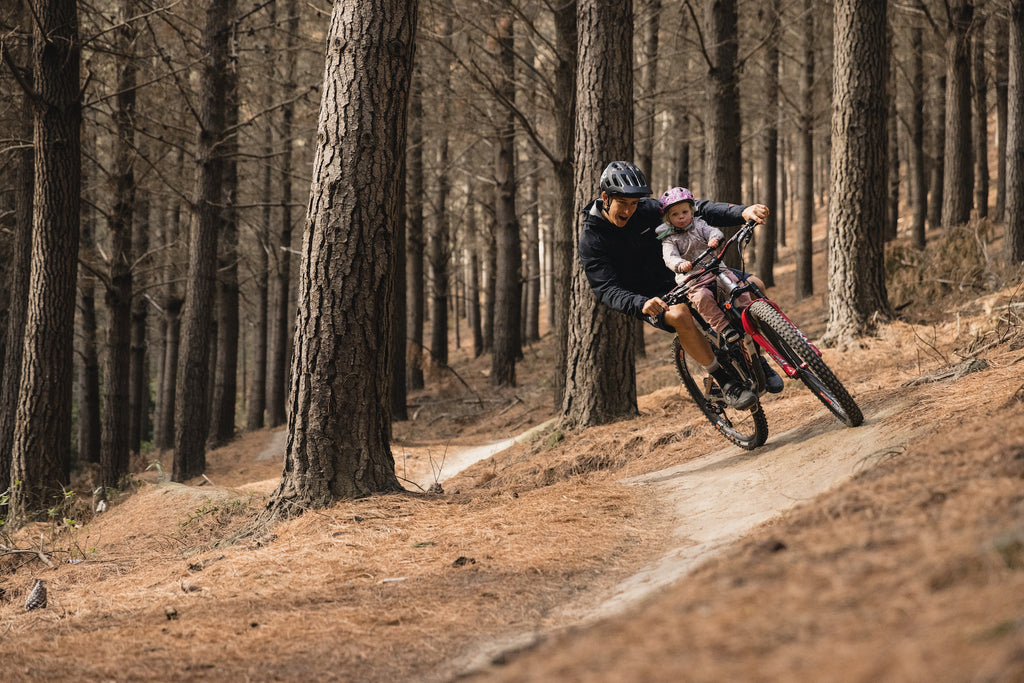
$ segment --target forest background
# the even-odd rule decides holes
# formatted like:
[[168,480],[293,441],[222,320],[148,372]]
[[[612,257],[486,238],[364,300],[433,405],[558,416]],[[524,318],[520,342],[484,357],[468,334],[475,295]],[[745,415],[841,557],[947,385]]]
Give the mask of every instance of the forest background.
[[[637,412],[633,357],[645,353],[637,328],[620,323],[618,350],[582,358],[588,322],[578,312],[582,289],[573,273],[574,210],[594,194],[598,161],[584,143],[588,135],[613,137],[620,146],[603,144],[647,169],[656,191],[679,184],[716,200],[767,202],[774,212],[747,264],[771,286],[776,245],[795,244],[797,298],[828,288],[830,308],[825,342],[843,344],[893,313],[885,294],[883,244],[903,234],[917,251],[926,249],[926,227],[950,227],[989,217],[1006,225],[1004,264],[1013,269],[1022,259],[1020,156],[1020,2],[867,3],[854,28],[870,38],[866,46],[851,41],[832,2],[635,3],[423,3],[419,9],[401,178],[405,191],[381,268],[394,292],[390,335],[378,339],[389,373],[371,378],[373,390],[391,392],[387,421],[406,419],[405,393],[446,375],[450,343],[492,356],[492,384],[514,386],[523,346],[539,338],[542,314],[556,341],[551,400],[568,427],[604,423]],[[301,244],[314,225],[313,154],[330,143],[316,133],[317,107],[333,73],[323,65],[332,8],[289,0],[241,6],[229,0],[165,5],[129,0],[104,8],[67,1],[6,6],[3,12],[2,211],[4,377],[0,408],[0,482],[12,515],[48,508],[66,492],[73,468],[90,468],[98,497],[119,485],[150,448],[174,450],[174,481],[202,475],[205,451],[246,431],[285,423],[297,365],[292,365]],[[829,215],[830,281],[813,281],[811,225],[822,212]],[[597,45],[598,62],[626,67],[615,81],[625,98],[585,85]],[[848,176],[836,159],[850,147],[869,151],[868,164]],[[876,112],[866,127],[842,129],[843,113]],[[359,148],[354,136],[334,142],[341,150]],[[582,98],[597,92],[608,112]]]

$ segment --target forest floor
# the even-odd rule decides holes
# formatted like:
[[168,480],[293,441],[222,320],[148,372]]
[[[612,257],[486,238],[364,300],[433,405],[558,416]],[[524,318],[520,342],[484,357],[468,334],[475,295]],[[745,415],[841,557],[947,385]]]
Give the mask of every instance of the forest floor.
[[[93,516],[88,496],[71,496],[50,522],[24,527],[5,543],[45,555],[0,553],[0,660],[6,681],[121,680],[587,680],[1022,681],[1024,674],[1024,297],[1019,278],[997,277],[989,258],[999,247],[983,229],[936,237],[928,258],[896,247],[890,259],[903,267],[889,283],[889,298],[901,315],[848,349],[824,348],[825,358],[866,414],[863,427],[843,427],[796,381],[763,402],[771,431],[767,444],[751,453],[730,445],[714,432],[681,389],[670,362],[669,335],[649,330],[646,357],[638,360],[639,417],[579,432],[561,432],[551,420],[551,349],[546,338],[526,348],[515,388],[496,390],[488,385],[489,358],[471,359],[463,348],[452,353],[452,369],[429,378],[427,389],[410,396],[409,420],[394,424],[395,468],[411,491],[315,509],[242,542],[223,542],[251,524],[279,480],[287,437],[283,429],[252,432],[209,454],[206,476],[183,485],[167,482],[168,453],[137,459],[134,483],[105,513]],[[824,293],[794,301],[792,254],[783,248],[772,295],[812,340],[822,335],[827,318]],[[47,609],[24,612],[24,599],[36,577],[48,581]],[[818,292],[826,288],[819,248]],[[436,481],[444,492],[424,493]]]

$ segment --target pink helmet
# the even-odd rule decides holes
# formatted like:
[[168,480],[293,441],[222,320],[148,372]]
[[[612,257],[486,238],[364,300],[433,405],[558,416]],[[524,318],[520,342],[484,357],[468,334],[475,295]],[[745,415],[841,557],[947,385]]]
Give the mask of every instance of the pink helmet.
[[692,194],[688,189],[681,187],[675,187],[666,191],[659,199],[659,205],[662,213],[668,210],[671,206],[684,201],[694,202],[694,198]]

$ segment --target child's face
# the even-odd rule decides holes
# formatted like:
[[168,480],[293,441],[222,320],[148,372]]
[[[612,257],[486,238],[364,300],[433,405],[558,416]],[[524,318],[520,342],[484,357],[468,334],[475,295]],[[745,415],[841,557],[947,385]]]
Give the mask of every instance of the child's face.
[[693,218],[693,208],[689,202],[684,201],[670,207],[667,213],[666,218],[671,225],[678,229],[685,229],[689,227]]

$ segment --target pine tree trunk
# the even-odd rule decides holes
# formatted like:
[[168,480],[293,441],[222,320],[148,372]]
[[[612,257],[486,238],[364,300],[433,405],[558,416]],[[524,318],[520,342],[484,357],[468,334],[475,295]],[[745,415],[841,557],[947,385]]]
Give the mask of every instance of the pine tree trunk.
[[988,81],[985,60],[985,41],[984,37],[985,17],[981,15],[972,30],[974,35],[972,49],[973,81],[973,118],[972,116],[975,177],[974,190],[974,203],[977,216],[983,218],[988,216],[988,200],[990,181],[988,162],[988,120],[987,89]]
[[573,211],[574,193],[574,133],[576,104],[575,92],[577,38],[576,1],[570,0],[558,4],[554,10],[554,29],[556,38],[555,93],[552,106],[555,132],[554,146],[556,161],[554,165],[555,203],[552,230],[552,294],[550,304],[554,326],[555,361],[553,391],[553,406],[561,407],[564,395],[567,358],[568,322],[573,266],[573,245],[576,217]]
[[225,103],[228,88],[224,78],[228,68],[229,18],[234,15],[235,0],[208,0],[202,44],[205,56],[201,77],[200,131],[196,147],[197,172],[192,224],[190,232],[188,281],[182,325],[182,341],[178,372],[175,423],[175,446],[172,481],[181,482],[201,474],[205,469],[205,447],[210,425],[210,355],[214,331],[213,316],[216,282],[218,230],[222,217],[217,207],[223,199]]
[[1006,196],[1006,170],[1008,101],[1007,97],[1008,79],[1008,47],[1009,33],[1001,22],[995,22],[994,58],[993,62],[996,109],[996,137],[997,159],[996,186],[996,202],[992,216],[994,221],[999,222],[1004,220]]
[[1024,262],[1024,0],[1010,0],[1010,26],[1008,62],[1008,84],[1007,155],[1006,178],[1007,188],[1004,251],[1007,263],[1012,267]]
[[[406,106],[415,34],[416,0],[366,0],[358,5],[336,4],[332,15],[312,187],[303,248],[289,418],[289,434],[283,479],[268,505],[268,515],[296,513],[305,507],[325,507],[338,499],[400,489],[390,448],[390,385],[394,249],[400,183],[398,179],[405,142]],[[380,81],[393,87],[378,88]]]
[[738,203],[743,201],[741,185],[742,165],[740,144],[741,134],[737,59],[738,53],[736,0],[708,0],[706,7],[706,23],[711,46],[713,64],[709,69],[706,87],[706,135],[705,196],[718,201]]
[[407,297],[408,301],[406,350],[407,358],[407,384],[410,391],[424,388],[423,355],[423,341],[425,317],[424,239],[425,235],[423,200],[424,196],[422,106],[422,76],[418,67],[413,76],[409,105],[407,172],[407,220],[408,228],[406,241]]
[[910,183],[912,211],[911,235],[913,247],[924,250],[926,241],[925,224],[927,212],[927,186],[924,147],[924,84],[923,61],[923,33],[921,28],[915,26],[911,31],[911,69],[910,156],[909,160],[911,179]]
[[[576,184],[575,213],[578,217],[597,191],[601,169],[611,160],[632,158],[632,2],[609,2],[605,0],[580,0],[578,4],[579,34],[578,50],[576,147],[575,152]],[[573,271],[565,391],[561,412],[564,425],[569,428],[598,425],[637,415],[633,330],[635,321],[599,303],[591,288],[578,261]]]
[[[269,365],[268,370],[267,421],[269,426],[274,427],[284,424],[287,420],[286,407],[288,387],[287,376],[292,319],[290,302],[291,284],[292,220],[293,189],[292,176],[295,155],[294,126],[294,103],[287,101],[282,108],[280,133],[283,146],[280,171],[281,201],[280,233],[274,253],[276,264],[271,312],[271,334],[268,346]],[[287,0],[285,6],[287,19],[284,23],[286,37],[285,52],[285,92],[290,94],[297,93],[297,73],[298,67],[297,38],[300,28],[298,17],[298,0]]]
[[16,518],[30,510],[48,507],[53,498],[63,499],[63,487],[69,483],[70,463],[74,315],[80,221],[80,129],[82,120],[78,20],[75,0],[40,0],[32,3],[34,33],[32,53],[34,86],[39,98],[34,109],[34,164],[35,172],[31,258],[24,349],[13,438],[11,479],[23,482],[14,490],[10,504]]
[[970,43],[969,32],[974,10],[973,0],[950,0],[951,27],[946,39],[946,101],[945,105],[946,137],[943,183],[942,224],[947,227],[966,223],[970,217],[973,185],[973,156],[971,140],[971,98]]
[[[515,125],[514,112],[509,108],[501,108],[499,118],[498,138],[495,145],[496,211],[496,229],[497,257],[494,341],[490,381],[493,386],[516,386],[515,362],[520,352],[520,319],[522,267],[521,244],[516,210]],[[498,18],[495,29],[495,38],[498,45],[498,67],[501,95],[506,101],[513,102],[515,97],[515,57],[513,39],[513,23],[511,13]]]
[[[34,170],[33,125],[32,104],[26,95],[21,106],[21,123],[22,149],[16,153],[18,182],[14,192],[14,234],[9,276],[5,284],[9,298],[6,344],[0,353],[4,355],[2,378],[0,385],[0,491],[8,491],[12,466],[12,450],[22,366],[24,333],[28,310],[29,282],[32,254]],[[25,74],[26,82],[32,84],[32,74]],[[31,54],[31,45],[25,52]],[[98,443],[98,430],[95,437]]]
[[877,132],[886,130],[888,100],[886,84],[889,67],[886,28],[886,0],[839,0],[835,5],[835,35],[832,128],[832,184],[830,209],[829,278],[829,322],[823,343],[844,342],[867,331],[876,313],[889,314],[885,282],[884,253],[886,206],[872,198],[885,196],[887,183],[886,144],[879,144]]
[[[130,343],[131,353],[129,375],[129,452],[141,453],[141,444],[147,433],[147,419],[149,415],[150,399],[146,378],[147,374],[147,333],[148,303],[143,296],[136,294],[132,302]],[[151,224],[151,204],[148,193],[142,191],[138,196],[133,242],[136,253],[145,255],[149,250],[149,232]],[[146,286],[135,278],[134,282],[138,283],[139,287]]]
[[929,181],[928,223],[931,228],[939,228],[942,224],[942,209],[944,202],[944,185],[945,149],[947,145],[945,108],[946,92],[946,78],[944,73],[938,73],[932,83],[931,105],[930,109],[933,113],[933,119],[931,127],[931,165],[932,170]]
[[778,192],[778,133],[779,61],[778,36],[779,0],[771,0],[761,18],[763,25],[770,27],[772,32],[767,38],[764,60],[765,86],[765,99],[763,107],[762,161],[762,176],[764,180],[764,188],[760,201],[769,205],[773,209],[768,219],[759,229],[757,239],[757,265],[758,275],[767,287],[775,286],[774,269],[777,242],[776,229],[778,210],[776,199]]
[[804,57],[799,88],[799,99],[803,107],[798,118],[798,129],[796,146],[797,204],[795,290],[796,299],[804,299],[814,294],[813,277],[814,166],[814,143],[813,128],[814,124],[813,91],[815,68],[814,35],[814,5],[812,0],[805,0],[803,34],[805,41]]

